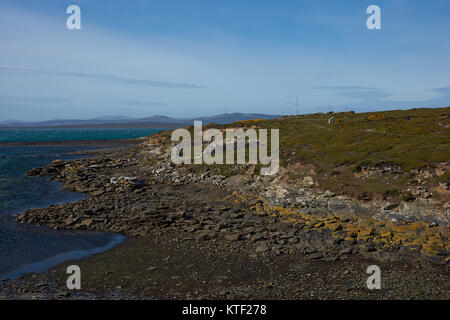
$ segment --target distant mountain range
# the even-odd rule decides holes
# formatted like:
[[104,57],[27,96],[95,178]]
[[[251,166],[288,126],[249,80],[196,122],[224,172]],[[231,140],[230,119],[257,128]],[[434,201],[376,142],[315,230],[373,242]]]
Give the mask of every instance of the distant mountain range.
[[84,120],[80,119],[58,119],[36,122],[31,122],[12,120],[0,121],[0,128],[54,128],[71,127],[69,128],[84,127],[146,127],[169,128],[182,127],[192,125],[194,120],[202,121],[205,124],[213,123],[222,124],[231,123],[236,121],[260,119],[272,119],[280,117],[282,115],[271,115],[252,113],[226,113],[207,117],[189,118],[174,118],[161,115],[157,115],[141,118],[131,118],[124,116],[107,116]]

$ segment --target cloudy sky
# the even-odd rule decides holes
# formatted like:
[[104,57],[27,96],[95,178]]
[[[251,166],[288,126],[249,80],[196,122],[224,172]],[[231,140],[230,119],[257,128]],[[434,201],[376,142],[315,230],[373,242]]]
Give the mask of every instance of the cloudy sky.
[[[295,114],[295,96],[302,96],[301,113],[350,110],[361,111],[450,105],[450,0],[333,1],[321,0],[312,1],[192,0],[94,0],[0,0],[0,120],[16,119],[33,121],[60,118],[90,118],[104,116],[142,117],[160,114],[176,117],[204,116],[227,112],[252,112],[272,114]],[[66,8],[73,3],[81,7],[81,30],[68,30],[66,26]],[[367,6],[375,4],[381,8],[382,30],[367,30]]]

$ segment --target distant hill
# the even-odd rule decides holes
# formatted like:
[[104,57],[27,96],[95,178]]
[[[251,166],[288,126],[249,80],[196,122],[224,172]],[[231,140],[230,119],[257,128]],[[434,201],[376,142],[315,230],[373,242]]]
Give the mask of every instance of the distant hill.
[[0,128],[57,128],[68,127],[72,128],[77,127],[159,127],[172,128],[192,125],[194,120],[198,120],[206,124],[212,123],[223,124],[231,123],[236,121],[260,119],[268,120],[281,117],[281,115],[271,115],[252,113],[226,113],[207,117],[189,118],[174,118],[162,115],[158,115],[142,118],[130,118],[123,116],[111,116],[99,117],[91,119],[58,119],[36,122],[29,122],[13,120],[0,121]]

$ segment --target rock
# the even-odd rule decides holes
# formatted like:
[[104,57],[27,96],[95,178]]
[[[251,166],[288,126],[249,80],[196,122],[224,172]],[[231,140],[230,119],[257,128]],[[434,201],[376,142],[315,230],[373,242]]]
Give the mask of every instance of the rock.
[[88,227],[92,225],[93,221],[92,219],[85,219],[81,221],[80,225],[86,227]]
[[75,223],[78,219],[76,218],[68,218],[63,221],[66,226],[69,226]]
[[301,182],[304,187],[310,187],[314,185],[314,181],[312,177],[308,176],[307,176],[303,178],[302,182]]
[[309,256],[310,259],[317,260],[323,258],[323,254],[322,254],[318,252],[314,253]]
[[34,168],[32,169],[27,171],[26,174],[28,176],[37,176],[41,175],[41,170],[43,169],[39,168]]
[[328,256],[322,259],[325,261],[328,262],[335,262],[339,260],[339,257],[337,256]]
[[249,182],[249,178],[247,176],[243,175],[234,175],[228,178],[223,181],[224,184],[230,186],[241,186],[246,184]]
[[439,265],[445,265],[446,261],[442,257],[435,255],[431,255],[423,253],[420,255],[426,260],[434,264]]
[[140,178],[138,177],[129,177],[125,176],[115,177],[114,176],[110,178],[110,184],[115,185],[119,185],[129,187],[139,187],[143,185],[143,184]]
[[57,299],[65,298],[70,296],[70,293],[65,291],[61,291],[63,292],[59,292],[55,293],[54,298]]
[[105,194],[105,190],[104,188],[100,188],[90,193],[93,196],[98,196],[103,194],[104,192]]
[[347,247],[344,248],[339,251],[340,254],[351,254],[353,250],[351,249],[353,248]]
[[266,244],[262,244],[257,246],[255,251],[257,252],[255,253],[264,253],[268,251],[269,249],[267,245]]
[[335,193],[328,190],[322,195],[326,198],[328,198],[335,197],[336,195]]
[[250,239],[251,242],[255,242],[262,239],[263,237],[261,233],[255,233],[257,234],[253,234]]
[[367,244],[365,245],[364,245],[361,247],[364,252],[373,252],[377,250],[372,244]]
[[342,225],[339,223],[331,223],[327,224],[328,228],[333,232],[340,231],[343,229]]
[[362,238],[365,239],[373,235],[375,231],[374,230],[373,228],[368,228],[360,230],[358,234],[358,238]]
[[372,253],[364,253],[370,257],[374,257],[379,260],[383,262],[396,262],[400,261],[400,258],[398,254],[394,252],[388,252],[384,250],[379,250]]
[[240,240],[241,236],[239,233],[232,233],[234,234],[229,234],[225,235],[225,239],[228,241],[236,241]]
[[343,201],[340,201],[335,199],[331,199],[328,205],[328,209],[331,211],[344,211],[349,209],[349,207],[347,203]]
[[196,237],[197,240],[209,240],[214,239],[216,235],[214,231],[209,230],[205,230],[200,232],[199,232]]
[[48,299],[47,295],[39,293],[32,293],[28,294],[24,294],[18,297],[19,299],[26,300],[35,300],[44,299]]
[[385,206],[384,209],[385,210],[392,210],[398,207],[400,205],[398,204],[389,204]]
[[307,247],[305,248],[304,248],[303,252],[306,254],[310,254],[318,252],[317,251],[317,249],[311,247]]
[[389,230],[385,231],[381,231],[379,232],[382,238],[392,239],[393,235],[393,233]]
[[280,251],[282,248],[282,246],[280,245],[273,245],[271,248],[272,251]]

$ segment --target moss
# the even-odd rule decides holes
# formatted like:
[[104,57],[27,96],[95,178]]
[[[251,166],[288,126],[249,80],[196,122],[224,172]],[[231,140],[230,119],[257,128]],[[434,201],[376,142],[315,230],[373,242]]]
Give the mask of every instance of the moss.
[[436,181],[439,183],[448,182],[446,183],[450,182],[450,172],[446,172],[440,176],[439,175],[436,179]]
[[341,171],[337,170],[331,170],[331,174],[332,176],[336,176],[341,174]]
[[389,196],[398,196],[400,195],[400,191],[397,189],[390,189],[386,191],[385,191],[384,195]]

